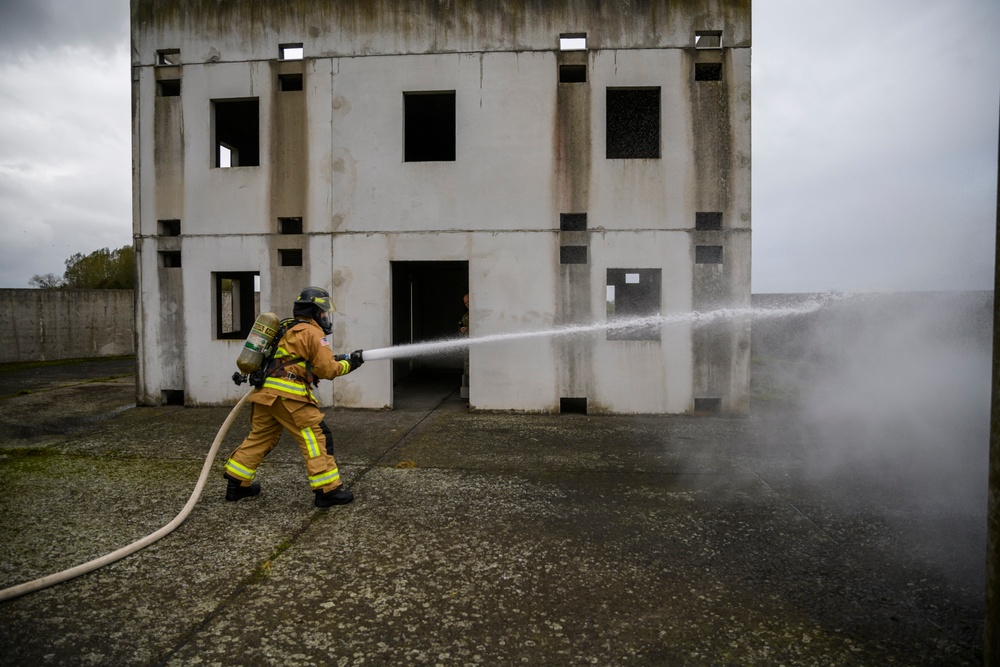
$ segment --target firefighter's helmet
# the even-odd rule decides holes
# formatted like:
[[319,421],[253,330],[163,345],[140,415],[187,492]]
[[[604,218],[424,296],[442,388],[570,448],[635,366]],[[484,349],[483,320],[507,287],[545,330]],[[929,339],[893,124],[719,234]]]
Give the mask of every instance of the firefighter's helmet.
[[310,286],[303,289],[295,303],[296,306],[303,304],[312,304],[319,308],[322,312],[327,313],[336,312],[336,308],[329,293],[326,290],[319,287]]

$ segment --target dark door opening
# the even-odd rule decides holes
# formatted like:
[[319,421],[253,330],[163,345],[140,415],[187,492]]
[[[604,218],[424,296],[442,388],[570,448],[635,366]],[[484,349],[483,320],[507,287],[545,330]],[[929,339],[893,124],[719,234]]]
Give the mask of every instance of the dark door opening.
[[[467,261],[402,261],[391,263],[392,281],[392,342],[394,346],[458,337],[460,321],[466,311],[463,301],[469,285]],[[429,385],[454,384],[456,389],[460,384],[464,367],[465,349],[460,349],[440,354],[417,357],[393,359],[394,403],[398,401],[402,393],[425,390]]]

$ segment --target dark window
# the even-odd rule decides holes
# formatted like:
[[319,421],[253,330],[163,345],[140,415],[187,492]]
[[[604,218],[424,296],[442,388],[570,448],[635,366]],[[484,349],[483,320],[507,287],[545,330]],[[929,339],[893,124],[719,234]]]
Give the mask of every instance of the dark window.
[[238,339],[247,337],[255,320],[256,300],[258,272],[214,272],[213,277],[215,296],[216,339]]
[[157,81],[157,94],[161,97],[165,97],[180,96],[181,92],[181,79],[165,79]]
[[709,231],[722,229],[722,212],[696,212],[695,229]]
[[560,213],[560,231],[587,231],[587,213]]
[[282,218],[278,218],[278,229],[280,234],[303,234],[303,223],[301,217],[284,217]]
[[181,268],[181,251],[159,251],[160,265],[166,268]]
[[583,414],[587,414],[587,398],[569,397],[560,397],[560,413]]
[[695,63],[695,81],[721,81],[722,77],[722,63]]
[[170,219],[166,220],[158,220],[158,235],[163,236],[179,236],[181,232],[181,221],[176,219]]
[[606,155],[608,159],[639,159],[660,157],[660,87],[631,89],[607,88],[606,147]]
[[303,266],[303,251],[300,249],[278,249],[279,259],[280,266]]
[[587,246],[561,246],[560,251],[560,262],[563,264],[587,264]]
[[699,245],[695,247],[696,252],[695,259],[696,264],[719,264],[723,263],[723,246],[705,245]]
[[404,93],[404,161],[409,162],[434,161],[454,161],[456,157],[456,113],[455,108],[456,98],[455,91],[438,92]]
[[701,414],[718,413],[721,408],[721,398],[694,398],[694,411]]
[[184,406],[184,390],[161,390],[161,405],[167,405]]
[[624,320],[621,326],[610,328],[607,333],[607,340],[660,340],[660,327],[657,322],[643,323],[639,322],[629,323],[629,319],[659,316],[661,295],[661,269],[607,269],[607,315],[609,320]]
[[572,65],[568,64],[559,66],[559,83],[585,83],[587,80],[587,69],[586,65]]
[[280,92],[303,91],[303,75],[300,73],[293,73],[291,74],[282,74],[278,76],[279,88]]
[[214,163],[216,167],[233,167],[260,166],[259,147],[259,101],[255,98],[247,100],[213,100],[214,130],[215,143],[214,152]]

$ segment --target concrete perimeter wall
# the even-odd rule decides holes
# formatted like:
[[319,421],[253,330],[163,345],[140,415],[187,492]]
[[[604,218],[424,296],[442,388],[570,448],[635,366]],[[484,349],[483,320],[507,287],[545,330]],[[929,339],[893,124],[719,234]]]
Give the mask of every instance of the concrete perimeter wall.
[[0,363],[115,356],[134,354],[134,303],[133,290],[19,289],[0,289],[0,310],[3,314],[3,323],[0,327]]

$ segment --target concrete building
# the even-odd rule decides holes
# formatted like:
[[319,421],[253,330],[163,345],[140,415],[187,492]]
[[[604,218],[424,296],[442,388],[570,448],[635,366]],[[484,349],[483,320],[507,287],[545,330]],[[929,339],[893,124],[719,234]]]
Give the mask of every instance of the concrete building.
[[[330,288],[338,308],[332,345],[339,352],[456,335],[464,293],[469,292],[472,336],[517,333],[638,315],[668,315],[750,305],[750,84],[751,6],[749,0],[634,0],[622,4],[591,0],[230,0],[224,3],[174,0],[132,0],[134,224],[137,269],[136,312],[139,403],[231,404],[244,390],[230,382],[237,355],[259,308],[287,317],[296,294],[307,284]],[[681,322],[582,335],[511,340],[470,347],[470,407],[481,409],[630,413],[745,412],[748,407],[750,321],[731,319],[707,328]],[[461,359],[373,361],[351,376],[320,385],[323,403],[374,409],[394,405],[394,381],[432,365],[462,364]]]

